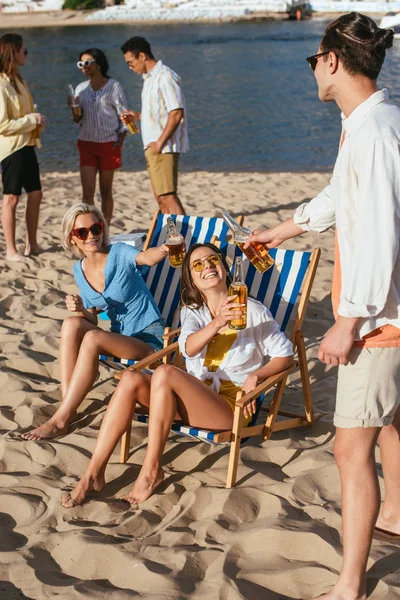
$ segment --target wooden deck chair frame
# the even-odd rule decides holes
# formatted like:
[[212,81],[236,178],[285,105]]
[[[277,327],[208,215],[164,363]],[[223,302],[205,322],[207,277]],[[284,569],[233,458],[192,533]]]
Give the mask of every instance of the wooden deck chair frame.
[[[215,443],[230,443],[230,453],[226,485],[228,489],[235,485],[241,444],[242,439],[260,435],[265,440],[270,439],[272,433],[298,427],[311,425],[323,415],[314,413],[304,337],[302,328],[309,299],[320,256],[320,249],[313,249],[304,280],[290,337],[297,355],[297,360],[293,366],[263,381],[250,393],[238,392],[235,407],[232,430],[217,432],[213,438]],[[289,374],[299,366],[304,402],[304,413],[297,413],[280,410],[281,401],[287,382]],[[276,388],[267,413],[265,423],[242,427],[245,406],[267,392],[274,387]],[[173,343],[153,355],[152,362],[159,360],[179,366],[182,360],[177,341]],[[121,451],[120,458],[123,463],[128,460],[132,423],[121,438]],[[136,363],[131,369],[138,370],[148,367],[150,363],[148,358]],[[277,421],[278,415],[286,418]]]

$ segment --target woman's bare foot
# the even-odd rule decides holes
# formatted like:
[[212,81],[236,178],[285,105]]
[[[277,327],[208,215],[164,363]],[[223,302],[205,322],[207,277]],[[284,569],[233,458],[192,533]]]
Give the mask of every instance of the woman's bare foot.
[[31,246],[31,247],[26,246],[24,251],[24,255],[25,257],[32,256],[36,256],[45,251],[38,245],[35,246]]
[[66,435],[68,431],[68,424],[63,424],[57,423],[53,418],[48,421],[42,425],[37,428],[25,433],[22,433],[21,436],[23,439],[31,441],[36,441],[44,439],[49,439],[61,436]]
[[26,262],[26,256],[23,256],[17,252],[7,252],[6,257],[6,261],[15,262]]
[[392,517],[388,515],[384,518],[382,509],[378,517],[375,527],[376,530],[390,534],[388,535],[400,536],[400,521],[397,517]]
[[102,473],[95,477],[88,475],[84,475],[75,488],[71,493],[65,494],[62,497],[61,503],[64,508],[72,508],[83,504],[84,503],[89,492],[94,491],[98,492],[102,490],[105,484],[104,473]]
[[153,473],[144,473],[142,469],[130,492],[123,498],[133,505],[140,504],[149,498],[157,487],[161,484],[164,479],[165,475],[164,471],[161,468]]

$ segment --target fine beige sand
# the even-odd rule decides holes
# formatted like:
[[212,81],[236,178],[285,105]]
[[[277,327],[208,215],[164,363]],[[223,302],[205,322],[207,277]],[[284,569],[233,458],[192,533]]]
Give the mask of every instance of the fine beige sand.
[[[304,236],[290,244],[295,248],[322,247],[322,257],[304,327],[316,410],[327,413],[313,428],[282,432],[263,444],[256,438],[242,448],[237,487],[225,490],[228,450],[171,436],[163,459],[168,476],[155,495],[135,510],[118,498],[129,490],[145,453],[147,428],[134,424],[129,462],[122,466],[115,452],[107,470],[107,487],[83,506],[66,511],[60,504],[62,491],[75,484],[86,468],[108,402],[115,386],[111,372],[102,367],[98,383],[80,408],[78,418],[66,437],[39,443],[17,440],[17,431],[42,423],[54,412],[60,398],[58,352],[61,323],[68,314],[64,307],[64,295],[75,290],[72,274],[73,259],[59,245],[60,222],[65,209],[81,198],[78,173],[43,175],[45,195],[40,221],[40,241],[45,251],[25,264],[7,264],[0,254],[0,431],[0,596],[1,600],[28,599],[149,599],[254,600],[309,599],[328,590],[336,580],[341,563],[340,487],[332,452],[334,431],[332,419],[337,371],[316,361],[318,344],[332,321],[329,295],[333,256],[333,233]],[[197,173],[182,173],[179,192],[189,214],[215,215],[221,206],[245,215],[249,227],[272,226],[289,217],[299,203],[311,197],[329,181],[329,174]],[[155,207],[146,173],[118,173],[115,190],[116,208],[111,233],[147,230]],[[381,536],[373,539],[368,578],[370,600],[400,600],[399,544]],[[293,375],[284,406],[292,408],[302,403],[298,374]],[[23,242],[23,200],[18,210],[18,238]],[[4,240],[0,237],[0,249],[3,254]]]

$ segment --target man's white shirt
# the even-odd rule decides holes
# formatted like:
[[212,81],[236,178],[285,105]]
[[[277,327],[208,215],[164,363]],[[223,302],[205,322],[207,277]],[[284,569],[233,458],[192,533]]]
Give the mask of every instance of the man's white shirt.
[[342,280],[338,315],[345,317],[360,317],[357,334],[360,338],[381,326],[391,324],[400,328],[400,261],[399,250],[400,228],[400,108],[390,102],[387,89],[375,93],[360,105],[346,119],[342,113],[344,142],[338,154],[330,184],[310,202],[299,207],[294,216],[294,222],[304,229],[322,232],[336,223],[339,243]]
[[183,117],[177,129],[163,147],[162,153],[184,153],[188,151],[189,147],[187,128],[187,118],[184,98],[181,86],[181,79],[173,70],[166,66],[159,60],[151,71],[143,75],[144,81],[141,98],[142,103],[141,114],[141,130],[144,149],[152,142],[156,142],[161,135],[166,125],[169,113],[177,109],[184,109]]

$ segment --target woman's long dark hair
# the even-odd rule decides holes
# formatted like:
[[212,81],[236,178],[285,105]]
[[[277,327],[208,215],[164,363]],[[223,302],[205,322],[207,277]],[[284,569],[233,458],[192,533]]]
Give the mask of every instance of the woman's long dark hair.
[[17,54],[20,50],[23,44],[23,40],[20,35],[12,33],[8,33],[0,37],[0,73],[4,74],[8,76],[12,85],[17,93],[19,93],[18,81],[23,85],[23,79],[19,72],[19,68],[17,62]]
[[190,308],[197,309],[202,308],[205,303],[204,297],[194,284],[192,279],[190,267],[191,263],[191,257],[194,251],[200,248],[208,248],[220,256],[223,265],[227,273],[226,280],[227,289],[232,281],[230,274],[230,270],[225,257],[221,252],[221,250],[213,244],[209,243],[197,243],[190,247],[186,254],[182,265],[181,278],[181,306],[186,306]]
[[85,54],[91,55],[99,66],[102,76],[106,78],[109,78],[108,72],[109,68],[109,64],[107,59],[103,51],[97,48],[90,48],[80,53],[79,60],[82,60],[82,56]]

